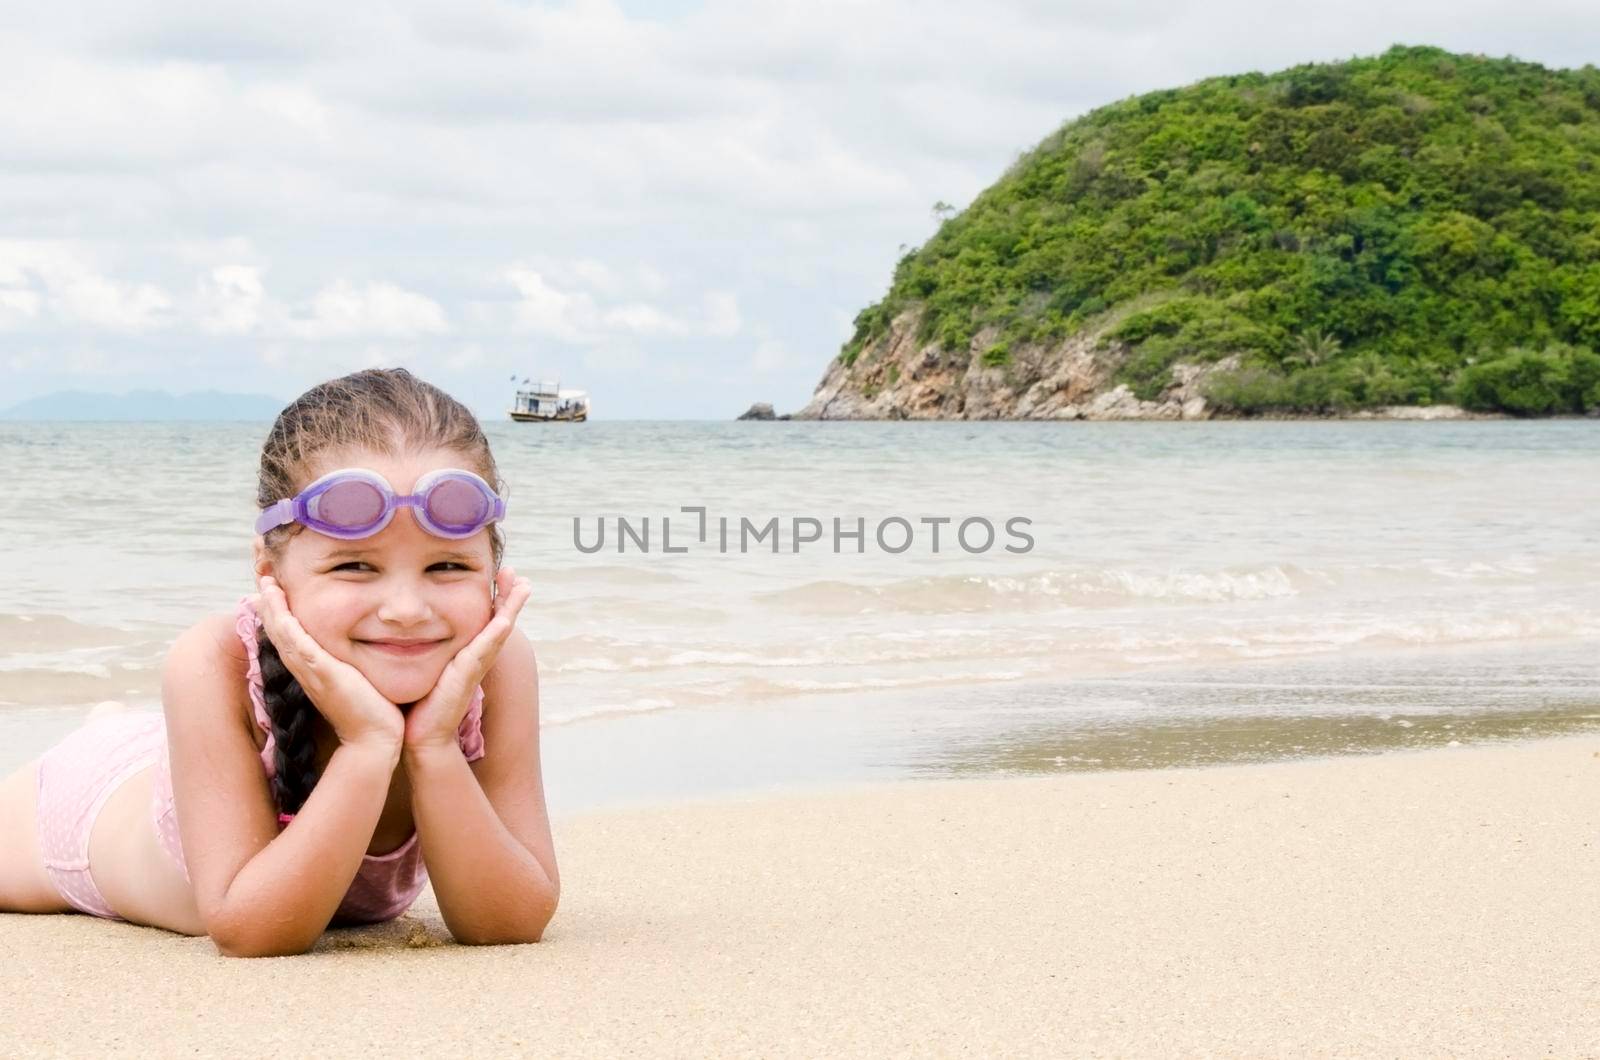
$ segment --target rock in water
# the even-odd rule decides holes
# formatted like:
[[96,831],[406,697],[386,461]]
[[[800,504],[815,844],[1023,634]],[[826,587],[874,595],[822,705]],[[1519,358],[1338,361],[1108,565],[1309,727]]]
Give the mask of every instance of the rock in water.
[[737,417],[737,420],[773,420],[777,418],[772,404],[764,402],[756,402],[746,412]]

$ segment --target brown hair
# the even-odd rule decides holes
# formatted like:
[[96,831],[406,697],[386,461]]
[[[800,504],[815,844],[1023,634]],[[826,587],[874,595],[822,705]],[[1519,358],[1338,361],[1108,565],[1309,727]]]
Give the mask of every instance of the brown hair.
[[[389,455],[439,448],[460,453],[468,466],[504,496],[505,491],[482,427],[472,413],[460,402],[401,368],[364,370],[325,382],[308,390],[279,413],[264,444],[260,460],[257,503],[264,510],[281,499],[294,496],[313,479],[312,470],[321,455],[342,448],[362,448]],[[257,632],[264,697],[276,744],[273,796],[280,813],[297,813],[318,780],[313,727],[315,708],[283,662],[263,630]],[[269,531],[264,541],[275,552],[302,526],[290,524]],[[504,552],[504,538],[497,525],[490,527],[494,565],[498,567]]]

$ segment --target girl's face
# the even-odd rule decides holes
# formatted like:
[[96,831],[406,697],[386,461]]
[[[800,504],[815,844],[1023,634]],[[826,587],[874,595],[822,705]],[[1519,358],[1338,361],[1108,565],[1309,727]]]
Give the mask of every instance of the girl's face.
[[[402,507],[379,533],[361,540],[339,540],[301,526],[275,557],[263,551],[260,563],[281,583],[292,612],[309,635],[334,657],[357,667],[384,697],[400,705],[419,701],[434,687],[446,665],[490,621],[494,572],[489,528],[461,541],[428,534],[416,521],[410,508]],[[470,466],[462,454],[446,450],[392,457],[364,450],[345,450],[324,455],[305,481],[342,467],[365,467],[383,476],[398,494],[409,494],[420,476],[439,468]]]

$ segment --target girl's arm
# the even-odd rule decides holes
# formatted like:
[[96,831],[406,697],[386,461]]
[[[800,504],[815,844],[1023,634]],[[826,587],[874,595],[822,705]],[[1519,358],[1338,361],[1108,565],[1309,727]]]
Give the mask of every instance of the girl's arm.
[[483,731],[486,753],[473,770],[458,745],[407,747],[401,754],[412,787],[412,806],[424,859],[445,924],[458,941],[470,944],[538,942],[559,901],[559,879],[544,797],[540,765],[537,673],[532,646],[522,633],[513,630],[483,681],[485,701]]
[[270,956],[306,952],[325,930],[359,868],[382,811],[400,751],[374,743],[342,746],[336,751],[303,808],[285,832],[277,833],[276,810],[249,727],[252,717],[245,681],[245,660],[229,617],[219,616],[196,625],[177,639],[164,664],[162,687],[176,812],[184,854],[202,922],[220,952],[228,956]]

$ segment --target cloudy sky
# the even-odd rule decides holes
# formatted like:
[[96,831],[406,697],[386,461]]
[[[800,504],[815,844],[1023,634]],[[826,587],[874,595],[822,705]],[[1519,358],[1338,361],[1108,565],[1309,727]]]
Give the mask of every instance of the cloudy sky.
[[931,234],[935,200],[963,205],[1057,125],[1104,102],[1213,75],[1376,53],[1399,41],[1574,67],[1600,60],[1600,8],[1589,2],[1290,3],[1219,0],[1211,3],[992,1],[579,0],[549,5],[480,0],[101,3],[5,5],[0,26],[0,406],[58,389],[218,389],[292,396],[309,383],[362,366],[404,364],[490,414],[506,408],[510,375],[546,375],[594,393],[597,418],[730,418],[758,399],[791,411],[804,403],[862,307],[881,296],[899,253]]

